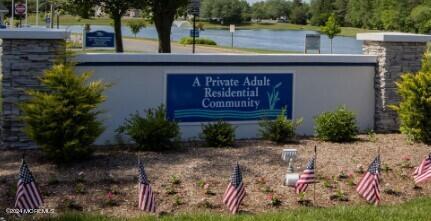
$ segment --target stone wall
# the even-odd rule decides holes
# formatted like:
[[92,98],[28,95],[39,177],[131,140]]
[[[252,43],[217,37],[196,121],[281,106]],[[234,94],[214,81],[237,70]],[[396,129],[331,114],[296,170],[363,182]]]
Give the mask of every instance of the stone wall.
[[45,69],[50,68],[55,61],[61,58],[60,55],[65,55],[65,40],[44,39],[40,40],[24,39],[3,39],[1,46],[2,46],[1,64],[2,66],[2,91],[3,107],[1,125],[1,139],[3,143],[0,148],[11,148],[15,149],[34,148],[35,144],[26,137],[22,130],[24,125],[19,119],[21,114],[18,104],[29,98],[24,91],[29,88],[36,89],[41,88],[39,78]]
[[394,42],[372,41],[364,41],[363,51],[365,55],[378,55],[378,63],[376,68],[375,87],[375,91],[376,95],[375,100],[376,109],[375,114],[375,130],[379,132],[391,132],[399,130],[399,122],[397,113],[389,108],[389,105],[400,103],[400,97],[397,93],[396,84],[402,74],[408,72],[417,72],[421,67],[421,62],[422,56],[426,50],[426,42]]

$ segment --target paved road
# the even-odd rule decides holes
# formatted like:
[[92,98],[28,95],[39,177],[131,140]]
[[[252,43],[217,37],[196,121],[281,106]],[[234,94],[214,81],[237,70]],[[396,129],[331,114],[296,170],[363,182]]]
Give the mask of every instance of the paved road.
[[[125,51],[135,52],[154,53],[158,53],[158,42],[152,40],[134,39],[126,38],[122,41],[124,41],[124,45]],[[217,48],[205,46],[196,46],[196,53],[233,53],[237,54],[239,53],[243,54],[252,52],[248,52],[239,50],[224,48]],[[178,53],[182,54],[187,53],[192,53],[192,46],[190,45],[185,46],[177,43],[172,43],[171,48],[172,46],[172,53]]]

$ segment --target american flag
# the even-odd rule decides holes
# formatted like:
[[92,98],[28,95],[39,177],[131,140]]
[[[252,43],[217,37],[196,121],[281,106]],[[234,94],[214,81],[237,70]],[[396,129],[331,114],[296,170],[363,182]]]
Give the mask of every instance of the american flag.
[[367,172],[361,180],[358,185],[357,189],[356,189],[360,196],[361,196],[366,200],[371,203],[373,203],[377,205],[380,201],[381,197],[380,196],[379,182],[380,164],[380,156],[377,156],[374,160],[370,165]]
[[234,168],[233,174],[232,174],[230,183],[229,184],[224,194],[223,201],[224,204],[228,207],[230,212],[234,214],[238,212],[240,204],[245,197],[246,193],[244,185],[242,180],[242,176],[239,164],[237,162],[237,164]]
[[313,156],[313,158],[309,160],[303,173],[299,178],[299,179],[296,184],[296,191],[298,194],[302,192],[305,192],[309,184],[315,183],[315,159]]
[[19,176],[19,180],[17,186],[17,191],[16,196],[15,207],[19,209],[37,209],[43,204],[43,200],[40,193],[33,176],[26,163],[24,159],[23,159],[21,164]]
[[148,212],[155,213],[156,209],[155,201],[155,197],[153,193],[152,189],[148,181],[143,164],[140,160],[139,162],[139,201],[138,205],[141,210]]
[[426,159],[422,161],[422,162],[416,169],[413,175],[416,184],[423,182],[431,178],[431,153]]

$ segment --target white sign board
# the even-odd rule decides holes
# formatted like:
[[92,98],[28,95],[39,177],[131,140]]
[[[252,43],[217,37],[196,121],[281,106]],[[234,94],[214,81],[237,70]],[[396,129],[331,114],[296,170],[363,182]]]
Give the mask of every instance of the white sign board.
[[321,39],[320,34],[306,34],[305,43],[305,53],[307,53],[309,51],[315,51],[318,53],[320,53],[320,45]]
[[234,24],[231,24],[230,27],[230,32],[233,33],[234,33],[236,28]]
[[189,0],[188,10],[189,14],[196,15],[194,16],[199,16],[200,12],[200,0]]

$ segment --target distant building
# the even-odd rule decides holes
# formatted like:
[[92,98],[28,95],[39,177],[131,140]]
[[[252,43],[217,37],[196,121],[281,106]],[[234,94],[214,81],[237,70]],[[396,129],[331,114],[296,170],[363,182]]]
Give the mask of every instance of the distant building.
[[134,18],[142,17],[141,16],[141,10],[137,9],[129,9],[127,13],[126,12],[127,16]]

